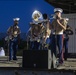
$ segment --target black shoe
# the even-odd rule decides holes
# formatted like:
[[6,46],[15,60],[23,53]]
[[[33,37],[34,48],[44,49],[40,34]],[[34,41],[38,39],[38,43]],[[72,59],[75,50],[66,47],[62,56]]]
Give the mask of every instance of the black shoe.
[[8,60],[11,61],[11,59]]
[[14,59],[12,60],[18,60],[16,59],[18,58]]
[[59,64],[63,64],[63,60],[61,60],[60,59]]
[[65,61],[67,61],[67,58],[64,58]]
[[10,62],[12,59],[9,59]]

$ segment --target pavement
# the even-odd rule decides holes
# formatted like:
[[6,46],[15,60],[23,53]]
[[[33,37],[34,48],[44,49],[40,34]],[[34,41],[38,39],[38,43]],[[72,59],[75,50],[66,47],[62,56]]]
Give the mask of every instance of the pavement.
[[[8,58],[8,56],[2,56],[4,57],[0,57],[0,67],[22,67],[22,56],[17,56],[17,59],[19,59],[14,61],[14,60],[9,61]],[[64,63],[58,67],[57,68],[58,70],[62,69],[69,70],[76,70],[76,58],[68,58],[66,62],[65,60]]]
[[68,58],[66,62],[65,60],[64,63],[58,67],[56,68],[58,69],[62,69],[69,70],[67,69],[72,70],[76,70],[76,58]]
[[9,61],[8,58],[8,56],[3,56],[1,57],[0,58],[0,67],[22,67],[22,56],[17,56],[17,60],[13,60]]

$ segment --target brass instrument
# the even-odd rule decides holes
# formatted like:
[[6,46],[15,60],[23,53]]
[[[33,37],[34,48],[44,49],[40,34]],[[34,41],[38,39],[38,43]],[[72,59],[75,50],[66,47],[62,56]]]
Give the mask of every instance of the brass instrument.
[[5,37],[6,42],[7,41],[12,40],[19,35],[19,27],[17,26],[13,27],[12,25],[8,30],[8,36]]
[[36,24],[40,23],[43,19],[42,13],[40,11],[36,10],[32,13],[32,18],[34,23]]

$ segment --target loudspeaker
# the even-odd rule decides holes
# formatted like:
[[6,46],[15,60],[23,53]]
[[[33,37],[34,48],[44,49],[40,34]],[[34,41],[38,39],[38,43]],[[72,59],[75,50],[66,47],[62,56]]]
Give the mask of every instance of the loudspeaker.
[[23,56],[22,67],[28,69],[51,69],[52,60],[51,55],[51,50],[24,50],[23,52]]

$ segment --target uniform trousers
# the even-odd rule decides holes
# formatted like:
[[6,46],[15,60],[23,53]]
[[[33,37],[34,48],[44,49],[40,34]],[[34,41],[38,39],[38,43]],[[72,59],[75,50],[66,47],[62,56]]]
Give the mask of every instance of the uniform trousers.
[[9,60],[13,60],[11,59],[16,60],[17,60],[16,53],[17,55],[18,43],[18,38],[16,36],[14,39],[9,41]]
[[35,41],[31,41],[30,44],[30,49],[33,50],[39,50],[40,42]]
[[56,35],[52,34],[51,39],[51,48],[52,54],[53,52],[56,58],[57,56],[57,48],[58,46],[59,54],[59,63],[63,63],[63,56],[62,52],[63,46],[63,37],[62,39],[63,35],[62,34],[58,35]]
[[64,39],[63,43],[64,55],[64,60],[67,60],[68,54],[68,42],[69,40],[65,38]]

